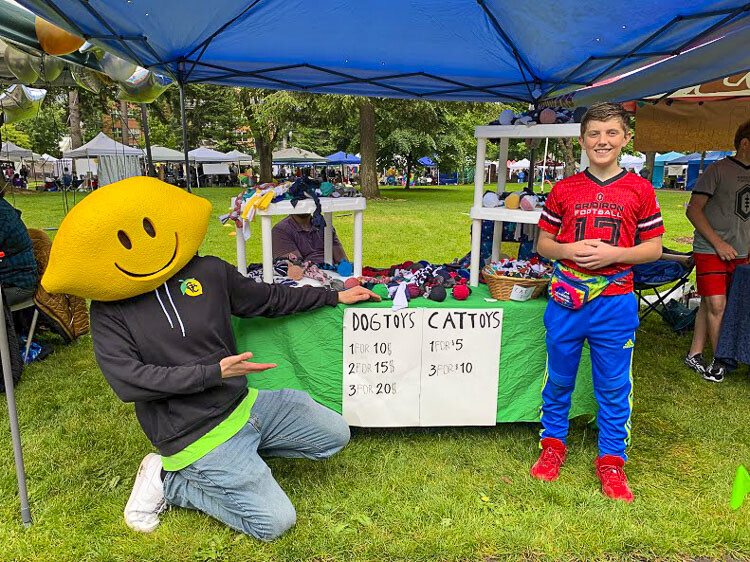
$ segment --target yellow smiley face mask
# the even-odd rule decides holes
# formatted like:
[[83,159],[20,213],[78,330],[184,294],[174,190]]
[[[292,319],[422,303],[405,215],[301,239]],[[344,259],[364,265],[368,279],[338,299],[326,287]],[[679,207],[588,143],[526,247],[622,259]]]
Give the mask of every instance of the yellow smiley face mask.
[[151,177],[133,177],[109,185],[94,191],[72,209],[63,221],[53,243],[47,268],[41,281],[43,288],[50,293],[64,293],[101,301],[113,301],[133,297],[153,290],[170,278],[191,260],[196,253],[206,233],[212,207],[207,200],[187,193],[181,189]]

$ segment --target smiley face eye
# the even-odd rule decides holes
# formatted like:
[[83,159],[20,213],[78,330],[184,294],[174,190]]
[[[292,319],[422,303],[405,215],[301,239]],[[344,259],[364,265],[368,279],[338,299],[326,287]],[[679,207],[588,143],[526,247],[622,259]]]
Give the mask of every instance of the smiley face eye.
[[143,227],[145,231],[150,237],[154,238],[156,235],[155,230],[152,223],[151,222],[148,218],[144,218],[143,221]]
[[132,248],[132,244],[130,239],[124,231],[120,230],[117,234],[118,238],[120,242],[125,248],[129,250]]

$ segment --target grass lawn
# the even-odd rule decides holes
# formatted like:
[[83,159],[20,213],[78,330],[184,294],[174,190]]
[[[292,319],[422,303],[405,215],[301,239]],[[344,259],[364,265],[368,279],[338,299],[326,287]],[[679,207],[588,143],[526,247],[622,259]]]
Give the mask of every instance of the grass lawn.
[[[591,463],[596,453],[596,432],[578,419],[571,426],[569,458],[559,481],[549,484],[533,480],[527,473],[538,453],[536,424],[507,424],[487,429],[354,430],[350,446],[327,462],[273,459],[269,464],[299,512],[297,526],[277,542],[264,544],[244,536],[197,512],[175,509],[162,516],[162,525],[152,535],[139,535],[127,529],[121,516],[141,457],[153,449],[139,428],[132,406],[119,402],[96,367],[89,335],[67,347],[59,347],[51,358],[28,368],[16,390],[34,525],[24,530],[20,521],[6,407],[0,407],[0,560],[423,560],[692,558],[696,557],[750,559],[750,504],[733,513],[729,507],[731,481],[738,464],[750,465],[750,384],[745,366],[717,386],[705,382],[681,365],[690,337],[674,335],[654,314],[640,328],[635,355],[635,404],[628,474],[637,500],[631,506],[603,498]],[[472,186],[383,190],[383,200],[368,202],[364,226],[364,263],[385,266],[408,259],[449,260],[468,252]],[[63,217],[61,194],[16,195],[28,227],[57,227]],[[666,244],[677,249],[690,249],[686,237],[693,235],[684,214],[685,193],[665,192],[659,195],[667,229]],[[201,251],[235,262],[234,231],[212,220]],[[228,211],[229,198],[238,188],[197,190],[214,204],[213,217]],[[352,221],[349,217],[337,221],[337,230],[346,250],[352,249]],[[257,226],[248,247],[248,258],[260,261],[260,240]]]

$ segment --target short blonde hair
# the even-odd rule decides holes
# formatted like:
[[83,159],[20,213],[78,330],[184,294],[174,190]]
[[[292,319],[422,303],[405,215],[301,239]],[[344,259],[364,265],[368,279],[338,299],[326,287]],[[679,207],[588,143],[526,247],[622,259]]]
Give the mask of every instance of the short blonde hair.
[[630,115],[619,103],[603,102],[596,102],[590,106],[584,115],[581,121],[581,136],[585,133],[587,126],[590,121],[606,121],[614,118],[620,122],[626,135],[630,130]]

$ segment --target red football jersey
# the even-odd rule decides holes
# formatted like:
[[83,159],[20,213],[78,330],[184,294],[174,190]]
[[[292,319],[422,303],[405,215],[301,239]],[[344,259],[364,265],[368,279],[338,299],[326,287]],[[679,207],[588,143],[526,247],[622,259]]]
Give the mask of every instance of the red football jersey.
[[[603,182],[586,170],[564,179],[555,185],[548,196],[539,221],[539,227],[556,236],[556,242],[569,243],[587,239],[599,239],[614,246],[633,247],[637,238],[643,240],[662,235],[664,231],[663,220],[653,186],[645,179],[624,170],[619,174]],[[632,265],[618,263],[596,270],[583,268],[568,260],[561,260],[564,264],[584,273],[594,275],[610,275],[631,269]],[[602,294],[607,295],[627,294],[633,290],[632,273],[612,283]]]

